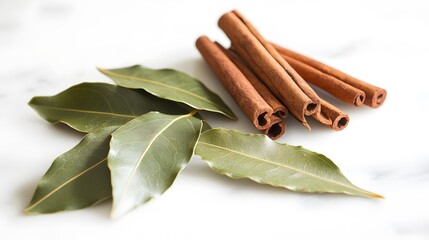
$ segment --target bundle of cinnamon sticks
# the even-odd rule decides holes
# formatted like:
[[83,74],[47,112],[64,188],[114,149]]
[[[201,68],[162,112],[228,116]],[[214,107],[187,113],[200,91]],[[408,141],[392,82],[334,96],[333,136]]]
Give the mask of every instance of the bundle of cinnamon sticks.
[[250,22],[238,11],[234,10],[223,15],[219,20],[218,24],[231,41],[231,47],[227,49],[205,36],[199,37],[196,42],[196,46],[207,63],[230,94],[257,129],[261,130],[272,139],[280,138],[286,132],[286,126],[282,119],[287,117],[289,113],[310,130],[310,127],[306,120],[306,116],[310,116],[325,125],[335,130],[342,130],[348,125],[349,119],[348,115],[330,103],[320,98],[308,83],[312,84],[326,91],[340,100],[355,106],[367,105],[374,108],[381,106],[386,98],[386,90],[357,79],[315,60],[265,40]]

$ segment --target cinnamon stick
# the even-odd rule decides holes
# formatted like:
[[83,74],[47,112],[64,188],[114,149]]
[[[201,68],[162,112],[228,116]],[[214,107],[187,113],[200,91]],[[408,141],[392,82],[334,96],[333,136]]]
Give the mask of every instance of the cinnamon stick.
[[240,70],[244,74],[247,79],[266,102],[270,105],[273,110],[274,114],[281,118],[286,118],[288,114],[288,110],[272,93],[245,64],[236,53],[231,50],[227,50],[220,45],[217,41],[216,43],[219,47],[224,50],[225,53],[230,59]]
[[277,115],[272,115],[270,118],[270,125],[264,132],[267,136],[274,140],[279,138],[285,133],[286,129],[286,125],[282,120],[281,118],[276,116]]
[[366,95],[363,91],[352,86],[342,81],[340,81],[336,78],[330,75],[324,73],[308,65],[286,55],[282,54],[282,55],[295,70],[307,81],[326,91],[332,95],[345,102],[357,106],[363,105]]
[[[355,78],[338,70],[318,61],[300,54],[291,50],[281,47],[275,44],[272,44],[278,52],[287,57],[288,61],[292,58],[310,67],[330,76],[336,80],[329,79],[329,85],[334,84],[338,84],[338,82],[343,82],[351,86],[364,92],[366,96],[364,99],[364,104],[374,108],[381,106],[385,100],[387,94],[386,90]],[[328,80],[320,78],[321,77],[313,73],[312,77],[307,76],[306,80],[313,82],[320,81],[328,81]],[[300,67],[295,66],[297,71],[302,75],[309,74],[309,70],[301,71]]]
[[205,36],[200,36],[196,42],[196,46],[207,63],[230,94],[257,129],[264,131],[268,129],[272,126],[271,121],[271,115],[273,114],[273,110],[265,101],[246,78],[240,70],[228,57],[221,48]]
[[344,129],[348,124],[349,123],[349,119],[348,115],[344,113],[336,107],[323,99],[320,99],[321,108],[320,112],[313,115],[312,115],[315,119],[323,124],[328,126],[337,131]]
[[319,98],[315,92],[311,88],[281,56],[274,47],[266,41],[250,23],[237,11],[233,11],[223,15],[219,20],[218,25],[230,39],[233,47],[238,54],[249,66],[279,100],[287,107],[291,114],[305,126],[310,128],[305,119],[305,116],[311,115],[320,110]]

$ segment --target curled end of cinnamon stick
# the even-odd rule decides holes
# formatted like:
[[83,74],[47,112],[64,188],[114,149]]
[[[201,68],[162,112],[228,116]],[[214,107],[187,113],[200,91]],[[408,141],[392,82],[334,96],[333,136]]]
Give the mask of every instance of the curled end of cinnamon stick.
[[332,129],[338,131],[342,130],[343,129],[348,125],[349,121],[349,116],[346,114],[339,114],[334,120],[331,126]]
[[375,90],[371,98],[368,98],[366,102],[365,100],[365,104],[371,107],[376,108],[380,107],[384,102],[386,98],[387,94],[387,91],[384,89],[383,89],[380,88]]
[[315,113],[317,114],[312,115],[316,120],[334,130],[339,131],[343,129],[348,125],[349,121],[349,116],[333,105],[322,99],[321,100],[321,107],[320,112]]
[[[272,111],[265,111],[265,112],[258,114],[258,116],[254,119],[253,123],[255,126],[257,128],[261,130],[266,129],[271,123],[271,121],[270,116],[272,115]],[[270,110],[269,108],[268,110]]]
[[275,140],[279,138],[284,134],[286,130],[286,126],[285,123],[281,122],[280,123],[276,123],[271,126],[265,133],[265,134],[273,140]]
[[273,140],[275,140],[283,136],[286,130],[286,125],[279,117],[272,115],[270,118],[270,126],[264,131],[267,136]]
[[366,100],[366,96],[364,92],[360,93],[356,95],[355,96],[354,101],[354,105],[357,106],[361,106],[365,101]]
[[305,106],[305,110],[304,111],[305,115],[309,115],[308,116],[313,114],[317,112],[318,110],[319,104],[312,102],[310,103],[309,103]]
[[280,109],[272,109],[274,110],[274,114],[281,118],[286,118],[288,116],[288,112],[286,108],[282,108]]

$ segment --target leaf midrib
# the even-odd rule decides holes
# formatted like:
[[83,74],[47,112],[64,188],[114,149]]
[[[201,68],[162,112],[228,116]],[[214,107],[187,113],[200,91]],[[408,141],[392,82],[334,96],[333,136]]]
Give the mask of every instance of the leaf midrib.
[[112,75],[117,77],[144,82],[169,88],[195,97],[206,102],[211,104],[217,107],[223,111],[231,115],[231,112],[227,109],[220,105],[201,96],[186,90],[170,85],[164,83],[151,80],[139,77],[133,76],[125,75],[110,71],[111,70],[103,69],[99,68],[101,72]]
[[309,176],[320,180],[339,185],[346,188],[368,195],[375,197],[377,196],[376,194],[369,192],[363,190],[358,188],[355,188],[349,185],[346,185],[342,183],[328,179],[320,177],[311,173],[300,170],[296,168],[290,166],[284,165],[264,159],[256,157],[246,154],[227,148],[212,144],[200,141],[199,144],[202,144],[221,149],[227,151],[253,159],[280,167],[286,168],[295,171]]
[[156,134],[150,141],[145,150],[142,154],[137,162],[134,167],[133,170],[130,175],[127,179],[124,189],[121,194],[118,200],[119,203],[120,201],[125,194],[128,189],[131,179],[133,178],[139,166],[143,160],[145,156],[150,149],[152,145],[158,137],[172,125],[179,120],[183,118],[185,118],[189,116],[192,116],[197,111],[194,111],[190,113],[185,115],[182,115],[174,119],[163,128],[162,127],[161,131]]
[[[107,160],[107,158],[105,158],[100,161],[81,172],[76,175],[55,188],[43,197],[36,202],[25,209],[26,213],[27,212],[35,207],[50,197],[55,193],[57,192],[70,183],[84,175],[101,164]],[[99,202],[101,201],[96,201]]]
[[39,105],[39,107],[46,108],[53,110],[64,111],[68,112],[83,113],[89,114],[102,115],[118,117],[125,118],[129,118],[131,119],[137,117],[137,115],[119,114],[111,112],[103,112],[99,111],[87,110],[71,108],[54,107],[50,106],[43,105]]

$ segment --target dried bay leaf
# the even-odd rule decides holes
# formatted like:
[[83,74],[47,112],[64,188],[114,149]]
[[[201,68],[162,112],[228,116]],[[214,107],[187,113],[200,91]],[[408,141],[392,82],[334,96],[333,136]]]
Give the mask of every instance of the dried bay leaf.
[[52,97],[34,97],[28,104],[39,113],[38,114],[48,121],[53,123],[62,122],[79,131],[84,132],[91,132],[109,126],[121,125],[138,116],[151,111],[158,111],[171,114],[184,114],[188,112],[176,103],[163,99],[158,98],[142,90],[129,89],[114,85],[105,83],[81,83],[70,88]]
[[210,90],[201,82],[185,73],[171,69],[152,69],[138,65],[119,69],[103,69],[99,68],[100,72],[101,72],[113,80],[117,84],[124,87],[139,89],[141,88],[158,97],[186,104],[196,109],[220,113],[232,119],[236,119],[235,115],[232,111],[223,101],[219,96]]
[[198,142],[196,149],[196,154],[206,161],[212,169],[221,174],[224,174],[234,179],[247,178],[259,183],[286,188],[290,190],[301,192],[319,192],[342,193],[360,196],[369,197],[382,198],[382,196],[367,191],[357,187],[347,180],[336,165],[325,156],[308,150],[300,146],[292,146],[273,141],[261,134],[245,134],[234,130],[220,129],[213,129],[202,133]]
[[66,210],[70,210],[79,209],[94,205],[107,199],[111,198],[110,172],[107,166],[107,158],[109,147],[110,135],[118,127],[110,126],[86,135],[80,143],[70,150],[57,158],[40,181],[31,201],[25,212],[30,214],[45,213],[51,213]]
[[194,113],[183,115],[169,115],[156,112],[151,112],[134,119],[119,128],[113,133],[108,158],[108,166],[111,172],[111,179],[113,190],[113,202],[112,217],[120,216],[166,191],[172,184],[178,174],[187,164],[193,154],[195,146],[201,131],[202,125],[202,121],[192,116]]

